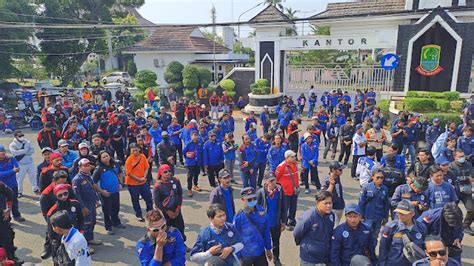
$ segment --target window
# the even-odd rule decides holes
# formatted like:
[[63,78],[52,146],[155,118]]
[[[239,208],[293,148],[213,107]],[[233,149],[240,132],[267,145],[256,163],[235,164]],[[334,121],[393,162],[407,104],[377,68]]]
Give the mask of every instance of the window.
[[221,71],[222,71],[222,65],[219,65],[218,70]]

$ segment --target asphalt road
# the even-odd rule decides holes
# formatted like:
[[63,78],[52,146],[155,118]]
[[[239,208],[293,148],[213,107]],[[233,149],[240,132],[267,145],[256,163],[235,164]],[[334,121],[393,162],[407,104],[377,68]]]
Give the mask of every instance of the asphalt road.
[[[103,245],[94,247],[96,252],[92,257],[93,265],[139,265],[135,252],[135,242],[146,232],[144,223],[138,222],[134,215],[128,191],[124,190],[120,192],[121,202],[121,208],[120,217],[127,228],[116,230],[113,236],[107,235],[101,219],[95,227],[95,238],[103,241]],[[42,262],[40,255],[42,251],[46,226],[40,211],[39,202],[39,197],[32,193],[29,181],[25,180],[25,186],[24,197],[20,199],[20,211],[27,221],[22,223],[14,223],[14,229],[16,233],[15,244],[18,248],[17,255],[27,263],[24,265],[52,265],[51,259]],[[194,197],[190,198],[184,196],[183,212],[184,220],[186,225],[187,245],[192,247],[199,231],[210,223],[205,213],[209,203],[209,185],[206,177],[200,176],[200,185],[203,191],[199,193],[194,192]],[[284,231],[281,238],[281,260],[284,265],[299,265],[299,250],[294,242],[291,232]],[[350,178],[349,169],[343,172],[342,181],[346,203],[356,203],[359,195],[359,183]],[[474,265],[474,237],[466,235],[463,242],[463,265]],[[304,211],[314,206],[314,187],[312,187],[312,194],[308,195],[302,194],[299,199],[297,217]],[[236,188],[234,196],[236,203],[236,208],[239,209],[243,207],[240,197],[241,182],[233,187]],[[322,179],[328,172],[327,161],[320,161],[319,175]],[[186,176],[183,167],[177,167],[177,176],[185,187]],[[2,134],[0,138],[0,144],[8,146],[14,136]],[[242,119],[236,119],[236,135],[241,136],[244,130]],[[25,129],[25,136],[36,145],[36,133]],[[40,163],[42,159],[38,146],[34,158],[36,164]],[[305,129],[308,122],[304,121],[300,128]],[[156,178],[156,169],[154,168],[153,173]],[[146,205],[141,201],[142,209]],[[188,261],[187,265],[195,265]],[[100,217],[101,211],[99,207],[98,212]],[[241,139],[237,136],[236,141]]]

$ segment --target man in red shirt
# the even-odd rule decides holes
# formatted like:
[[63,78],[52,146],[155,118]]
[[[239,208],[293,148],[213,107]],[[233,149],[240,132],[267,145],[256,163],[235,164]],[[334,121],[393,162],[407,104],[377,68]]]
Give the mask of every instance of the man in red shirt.
[[288,230],[292,231],[296,223],[295,216],[297,207],[297,203],[299,191],[299,184],[298,171],[296,159],[296,153],[291,150],[287,150],[284,155],[285,155],[285,159],[276,169],[275,174],[277,181],[282,187],[284,191],[286,204],[288,212],[288,216],[286,224]]

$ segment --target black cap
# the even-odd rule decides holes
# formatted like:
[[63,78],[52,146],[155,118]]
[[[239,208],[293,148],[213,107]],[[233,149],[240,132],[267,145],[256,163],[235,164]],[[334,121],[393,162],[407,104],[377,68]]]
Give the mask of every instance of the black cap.
[[409,201],[405,199],[401,201],[397,204],[397,205],[396,209],[394,211],[399,213],[406,214],[410,213],[415,211],[415,209],[412,203]]
[[268,181],[276,180],[276,176],[275,175],[273,172],[266,172],[263,179],[265,183],[266,182],[270,182]]
[[243,188],[241,192],[241,197],[244,199],[255,198],[256,196],[256,194],[254,188],[250,187],[245,187],[247,188]]
[[422,191],[426,191],[429,185],[428,179],[424,177],[420,176],[419,176],[412,178],[413,185],[418,189]]
[[330,170],[332,169],[336,169],[341,170],[345,168],[345,166],[341,163],[337,161],[333,161],[329,164],[329,168]]
[[219,179],[220,178],[224,178],[229,177],[231,176],[229,171],[226,169],[221,169],[218,174]]

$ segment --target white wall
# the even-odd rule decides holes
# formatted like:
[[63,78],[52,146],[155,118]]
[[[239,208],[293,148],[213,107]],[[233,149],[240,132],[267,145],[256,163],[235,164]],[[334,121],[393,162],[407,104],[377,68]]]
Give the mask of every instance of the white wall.
[[[138,71],[143,70],[150,70],[154,71],[157,75],[157,83],[161,86],[166,86],[167,84],[164,79],[164,74],[166,70],[168,64],[172,61],[177,61],[185,65],[195,60],[195,53],[161,53],[151,52],[149,53],[139,53],[135,54],[134,58],[134,62],[136,63]],[[154,63],[154,59],[158,59],[160,63],[159,67],[155,67]],[[163,61],[165,65],[160,65]]]
[[[438,7],[436,6],[447,7],[451,7],[452,5],[452,0],[420,0],[419,3],[419,9],[430,9]],[[459,6],[464,6],[466,5],[466,1],[464,0],[460,0],[459,2]]]

